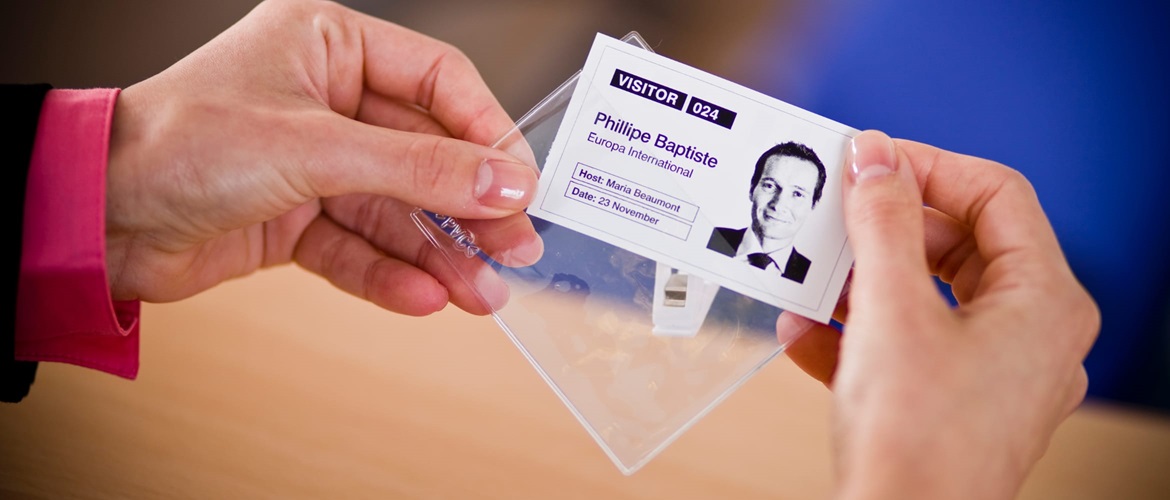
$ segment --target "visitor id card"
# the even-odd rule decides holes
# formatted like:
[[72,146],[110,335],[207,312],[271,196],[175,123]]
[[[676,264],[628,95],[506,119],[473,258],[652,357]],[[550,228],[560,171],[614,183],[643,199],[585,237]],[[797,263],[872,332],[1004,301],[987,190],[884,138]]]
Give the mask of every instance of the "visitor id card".
[[678,62],[600,34],[597,35],[543,169],[538,194],[528,213],[715,283],[739,293],[822,322],[828,322],[853,261],[844,230],[840,183],[845,151],[856,130]]

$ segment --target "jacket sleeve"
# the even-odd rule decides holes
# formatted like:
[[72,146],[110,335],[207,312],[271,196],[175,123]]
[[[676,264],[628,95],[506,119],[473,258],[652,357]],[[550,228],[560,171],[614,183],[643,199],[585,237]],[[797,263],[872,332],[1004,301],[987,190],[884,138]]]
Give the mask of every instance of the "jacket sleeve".
[[106,270],[105,207],[106,169],[112,120],[118,89],[50,90],[44,98],[28,171],[24,204],[20,270],[16,302],[14,355],[16,360],[64,362],[95,369],[132,379],[137,376],[139,340],[139,301],[116,302],[111,299]]
[[[0,173],[3,177],[0,187],[3,191],[0,202],[0,230],[9,235],[20,235],[22,231],[26,180],[43,98],[50,88],[47,84],[30,85],[0,85],[0,118],[4,125],[0,134]],[[20,401],[27,393],[35,375],[37,364],[33,362],[17,361],[15,357],[15,320],[17,309],[16,296],[21,262],[20,245],[9,244],[9,251],[3,253],[13,256],[0,261],[0,286],[4,287],[6,300],[0,308],[0,401],[11,402]]]

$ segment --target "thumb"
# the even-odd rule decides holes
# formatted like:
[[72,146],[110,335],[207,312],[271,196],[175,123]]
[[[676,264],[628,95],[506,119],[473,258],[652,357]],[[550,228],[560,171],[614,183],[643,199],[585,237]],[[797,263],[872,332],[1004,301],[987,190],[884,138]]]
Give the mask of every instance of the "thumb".
[[855,258],[849,313],[864,313],[877,307],[887,312],[896,312],[901,309],[915,309],[937,297],[926,260],[924,239],[925,235],[922,196],[908,159],[898,151],[893,141],[883,132],[871,130],[863,132],[854,138],[847,155],[843,197],[846,228]]
[[535,195],[538,174],[534,168],[499,150],[453,138],[387,129],[338,117],[340,124],[331,129],[344,132],[320,139],[315,151],[318,161],[308,162],[306,174],[317,196],[333,196],[352,193],[368,193],[382,195],[433,211],[457,217],[476,218],[498,218],[524,209]]

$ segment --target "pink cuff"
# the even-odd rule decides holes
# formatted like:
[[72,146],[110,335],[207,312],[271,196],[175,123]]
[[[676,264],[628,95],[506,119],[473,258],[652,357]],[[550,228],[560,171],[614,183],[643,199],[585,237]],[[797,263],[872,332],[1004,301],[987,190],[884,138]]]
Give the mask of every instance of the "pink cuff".
[[21,273],[18,290],[15,347],[17,360],[67,362],[133,379],[137,376],[139,343],[139,301],[114,302],[108,285],[105,255],[105,207],[107,156],[114,108],[119,89],[94,89],[90,90],[51,90],[46,96],[41,111],[28,178],[23,224]]

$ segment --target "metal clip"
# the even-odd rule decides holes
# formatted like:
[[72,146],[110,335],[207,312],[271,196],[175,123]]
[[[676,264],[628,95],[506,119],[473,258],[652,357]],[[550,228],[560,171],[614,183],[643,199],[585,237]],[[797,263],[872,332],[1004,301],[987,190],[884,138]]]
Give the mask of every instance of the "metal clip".
[[680,336],[694,336],[703,324],[719,289],[719,285],[695,276],[686,274],[659,262],[656,269],[653,304],[652,309],[653,333],[661,335]]

